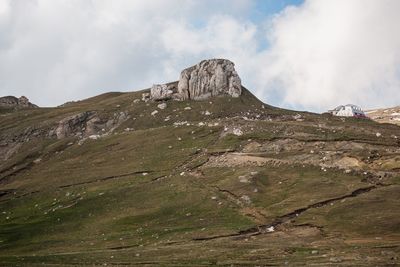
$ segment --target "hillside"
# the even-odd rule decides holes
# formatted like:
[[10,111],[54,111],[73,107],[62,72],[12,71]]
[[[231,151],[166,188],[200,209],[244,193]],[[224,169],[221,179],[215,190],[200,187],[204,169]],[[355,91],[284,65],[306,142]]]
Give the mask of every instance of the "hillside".
[[87,265],[128,266],[132,265],[193,266],[222,265],[233,266],[300,265],[304,264],[346,266],[350,265],[375,266],[400,264],[400,152],[399,127],[363,119],[345,118],[279,109],[261,102],[242,86],[240,97],[218,96],[202,100],[166,100],[156,101],[145,99],[151,89],[128,93],[109,93],[54,108],[31,108],[3,111],[0,115],[0,266],[76,266]]
[[368,116],[369,117],[373,120],[382,123],[390,123],[398,125],[400,125],[400,106],[396,106],[398,107],[380,109],[370,110],[366,112]]

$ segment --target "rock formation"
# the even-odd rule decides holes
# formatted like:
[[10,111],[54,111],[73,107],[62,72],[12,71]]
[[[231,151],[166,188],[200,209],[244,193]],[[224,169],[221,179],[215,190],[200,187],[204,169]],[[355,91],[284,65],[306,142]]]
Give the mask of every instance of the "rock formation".
[[167,100],[172,98],[173,92],[166,84],[155,84],[157,85],[153,85],[151,89],[151,97],[152,99],[157,101],[162,100]]
[[239,97],[241,94],[241,81],[234,67],[234,63],[225,59],[213,59],[209,60],[205,60],[194,66],[186,69],[182,71],[178,85],[178,93],[181,99],[190,99],[197,100],[206,99],[212,96],[228,95],[234,97]]
[[55,137],[59,139],[72,136],[85,137],[92,135],[105,134],[112,131],[122,123],[130,117],[125,112],[115,113],[112,118],[100,118],[97,112],[91,111],[86,111],[81,113],[80,113],[69,116],[59,121],[57,126],[51,130],[48,135],[50,137]]
[[154,101],[171,99],[182,100],[201,100],[217,96],[224,96],[239,97],[242,92],[241,80],[235,70],[233,62],[225,59],[212,59],[208,60],[204,60],[197,64],[182,71],[178,84],[174,83],[158,85],[153,85],[150,94],[150,98]]
[[7,96],[3,97],[0,97],[0,107],[7,108],[36,108],[37,106],[31,103],[30,103],[28,98],[24,96],[22,96],[19,98],[17,98],[13,96]]

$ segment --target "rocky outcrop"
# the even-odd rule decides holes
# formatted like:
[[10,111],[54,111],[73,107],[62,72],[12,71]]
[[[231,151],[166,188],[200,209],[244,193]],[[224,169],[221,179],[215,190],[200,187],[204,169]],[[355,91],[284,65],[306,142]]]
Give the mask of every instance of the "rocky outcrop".
[[227,95],[233,97],[239,97],[241,94],[241,80],[235,70],[233,62],[225,59],[213,59],[209,60],[205,60],[194,66],[186,69],[181,72],[181,74],[178,85],[178,93],[181,99],[190,99],[197,100],[206,99],[213,96],[220,96]]
[[113,131],[117,127],[129,118],[126,112],[115,113],[112,118],[102,119],[96,112],[92,111],[87,111],[85,112],[79,113],[65,118],[59,121],[57,126],[49,132],[49,137],[55,137],[59,139],[72,136],[83,137],[87,137],[92,135],[105,134]]
[[224,96],[239,97],[242,92],[241,80],[234,67],[234,63],[225,59],[211,59],[202,61],[196,65],[186,69],[181,72],[180,78],[178,83],[174,83],[157,85],[153,85],[150,91],[150,99],[157,101],[170,99],[183,100],[201,100],[217,96]]
[[166,84],[155,84],[157,85],[153,85],[150,91],[151,97],[152,99],[156,101],[163,100],[167,100],[172,98],[173,92]]
[[89,112],[84,112],[70,116],[65,118],[60,121],[57,127],[54,131],[49,134],[51,135],[55,134],[58,139],[64,138],[79,133],[81,133],[85,130],[85,127],[88,120],[93,118],[95,114],[96,113],[92,112],[88,111]]
[[0,107],[7,108],[36,108],[37,106],[31,103],[30,103],[28,98],[24,96],[22,96],[19,98],[17,98],[13,96],[7,96],[3,97],[0,97]]

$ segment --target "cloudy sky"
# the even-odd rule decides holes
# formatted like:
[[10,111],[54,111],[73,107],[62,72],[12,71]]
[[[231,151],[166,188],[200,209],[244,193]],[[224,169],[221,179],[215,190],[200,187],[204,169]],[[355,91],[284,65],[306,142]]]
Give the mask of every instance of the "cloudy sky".
[[400,105],[400,1],[394,0],[168,0],[0,0],[0,95],[27,95],[34,103],[44,106],[53,106],[110,91],[131,91],[149,87],[153,84],[177,80],[182,69],[207,58],[228,58],[234,62],[244,85],[264,101],[275,106],[320,112],[341,104],[354,103],[366,108]]

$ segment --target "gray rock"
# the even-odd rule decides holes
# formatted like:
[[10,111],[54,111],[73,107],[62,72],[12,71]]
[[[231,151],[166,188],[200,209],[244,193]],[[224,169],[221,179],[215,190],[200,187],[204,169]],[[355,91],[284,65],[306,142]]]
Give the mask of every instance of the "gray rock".
[[165,103],[161,103],[157,105],[158,108],[162,110],[166,108],[167,106],[167,104]]
[[210,60],[205,60],[196,65],[186,69],[181,72],[180,79],[178,83],[178,93],[181,100],[189,99],[198,100],[206,99],[213,96],[227,95],[233,97],[239,97],[241,94],[241,81],[234,67],[234,63],[225,59],[212,59]]
[[224,59],[212,59],[208,60],[204,60],[197,64],[182,71],[178,83],[161,84],[153,85],[149,93],[143,93],[142,98],[143,101],[147,101],[150,99],[155,101],[172,99],[177,100],[201,100],[216,96],[224,96],[239,97],[242,92],[241,80],[235,70],[234,65],[231,61]]
[[30,103],[28,98],[24,96],[22,96],[19,98],[17,98],[13,96],[6,96],[4,97],[0,97],[0,107],[11,108],[35,108],[39,107],[35,105],[31,103]]
[[157,85],[153,85],[150,91],[150,96],[152,100],[166,100],[172,98],[173,91],[169,89],[167,85],[165,84],[155,84]]
[[[57,138],[59,139],[67,137],[72,135],[76,133],[86,127],[86,125],[87,121],[93,119],[94,112],[81,112],[83,113],[76,114],[65,118],[60,121],[59,122],[57,127],[54,132]],[[94,120],[91,122],[94,123]]]

